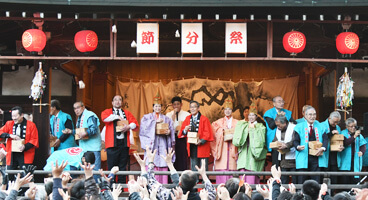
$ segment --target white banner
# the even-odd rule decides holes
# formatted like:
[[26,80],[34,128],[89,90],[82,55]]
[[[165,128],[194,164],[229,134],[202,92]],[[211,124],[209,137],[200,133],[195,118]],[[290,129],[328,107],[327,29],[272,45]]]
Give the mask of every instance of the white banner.
[[159,52],[159,24],[157,23],[137,23],[137,53],[154,53],[158,54]]
[[181,49],[182,53],[202,53],[203,51],[203,38],[202,23],[182,23],[181,42]]
[[228,53],[247,53],[247,28],[246,23],[226,23],[226,27],[225,46],[225,52]]

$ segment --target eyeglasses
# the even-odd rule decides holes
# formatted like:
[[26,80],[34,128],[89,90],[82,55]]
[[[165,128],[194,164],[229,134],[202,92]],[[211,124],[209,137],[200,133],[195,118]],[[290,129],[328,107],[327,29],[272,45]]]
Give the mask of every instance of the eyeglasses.
[[307,114],[307,116],[316,116],[316,113],[309,113],[311,114]]
[[74,107],[74,110],[81,108],[83,106],[76,106],[78,107]]

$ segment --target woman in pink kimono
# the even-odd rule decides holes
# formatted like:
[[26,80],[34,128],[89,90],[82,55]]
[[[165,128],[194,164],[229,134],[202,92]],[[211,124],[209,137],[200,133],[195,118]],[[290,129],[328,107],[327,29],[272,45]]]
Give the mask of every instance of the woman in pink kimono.
[[[141,143],[141,148],[145,150],[147,146],[152,150],[157,149],[157,154],[154,159],[155,171],[168,171],[168,167],[165,160],[161,156],[162,154],[165,158],[169,148],[174,148],[175,142],[175,133],[174,129],[173,122],[170,118],[161,113],[161,99],[159,93],[154,97],[153,109],[153,113],[145,114],[141,120],[139,136]],[[168,130],[161,134],[157,134],[156,128],[157,124],[164,124],[164,123],[168,124]],[[163,184],[168,184],[168,175],[156,175],[155,177],[157,181]],[[173,163],[175,160],[175,154],[172,159]],[[146,166],[148,166],[148,160],[146,160]],[[146,151],[144,155],[146,158]]]
[[[231,132],[233,132],[236,125],[238,121],[232,117],[233,102],[230,96],[225,100],[224,109],[225,117],[218,120],[212,123],[213,130],[215,135],[214,136],[215,140],[211,144],[211,151],[214,158],[215,162],[214,166],[216,171],[237,171],[237,164],[236,166],[237,159],[237,149],[232,143],[232,137]],[[216,176],[216,184],[225,183],[229,179],[233,176]]]

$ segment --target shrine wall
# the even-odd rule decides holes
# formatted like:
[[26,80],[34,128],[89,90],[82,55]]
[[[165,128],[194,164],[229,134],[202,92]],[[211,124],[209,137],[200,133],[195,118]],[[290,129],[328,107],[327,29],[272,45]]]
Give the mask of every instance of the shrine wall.
[[[271,79],[284,78],[290,76],[299,76],[298,95],[298,105],[299,115],[297,118],[301,117],[301,109],[303,105],[308,104],[313,105],[319,113],[319,86],[316,86],[316,77],[314,77],[316,71],[321,70],[321,67],[312,63],[302,62],[288,62],[266,61],[101,61],[98,65],[98,73],[94,73],[93,77],[94,83],[93,89],[92,108],[96,113],[100,113],[105,109],[111,107],[111,98],[116,94],[114,82],[119,79],[121,81],[140,81],[153,82],[162,81],[164,84],[174,80],[185,78],[194,78],[192,77],[213,79],[230,80],[236,82],[240,80],[248,82],[252,81],[261,81],[267,79]],[[105,96],[104,101],[100,99],[102,95]]]

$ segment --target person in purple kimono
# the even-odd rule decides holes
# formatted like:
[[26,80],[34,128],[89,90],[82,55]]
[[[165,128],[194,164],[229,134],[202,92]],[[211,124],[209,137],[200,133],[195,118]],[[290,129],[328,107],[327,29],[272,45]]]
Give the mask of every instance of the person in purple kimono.
[[[155,157],[153,164],[155,165],[154,171],[168,171],[168,167],[166,161],[160,156],[166,157],[166,153],[169,148],[174,148],[175,142],[175,136],[174,125],[173,120],[161,113],[161,99],[158,91],[154,98],[153,107],[153,113],[145,114],[141,120],[139,135],[142,149],[146,149],[148,147],[153,151],[157,149],[157,155],[159,155]],[[164,184],[168,183],[168,175],[157,175],[156,178],[160,183]],[[168,124],[168,130],[164,131],[156,130],[157,125],[161,125],[166,124],[164,123]],[[175,156],[173,156],[172,161],[173,163],[175,160]],[[150,164],[147,159],[146,166]],[[146,157],[146,151],[143,156]]]

